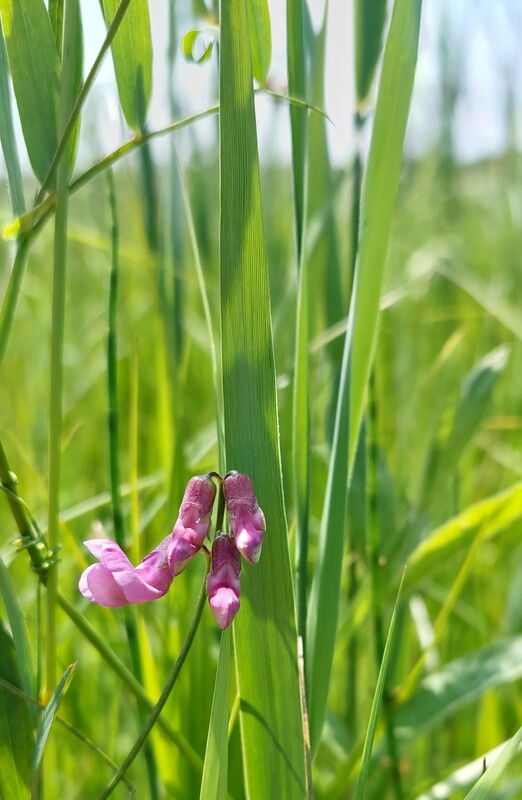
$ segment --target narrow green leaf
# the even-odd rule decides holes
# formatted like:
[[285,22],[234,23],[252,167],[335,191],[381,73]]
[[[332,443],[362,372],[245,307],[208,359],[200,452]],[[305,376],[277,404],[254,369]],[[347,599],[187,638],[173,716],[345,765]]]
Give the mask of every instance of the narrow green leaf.
[[246,0],[248,16],[248,23],[251,47],[252,64],[253,76],[260,85],[265,85],[270,69],[272,52],[271,25],[268,0]]
[[9,621],[16,653],[17,664],[20,677],[20,686],[28,696],[33,696],[34,690],[34,670],[24,616],[8,570],[0,556],[0,593],[3,599]]
[[394,717],[396,735],[402,740],[408,740],[430,731],[473,701],[478,699],[487,691],[502,685],[508,684],[522,677],[522,635],[498,641],[494,644],[475,651],[446,665],[442,669],[428,675],[421,681],[417,690],[401,705],[397,707]]
[[439,567],[449,563],[456,554],[468,546],[479,533],[485,539],[493,537],[522,517],[522,483],[517,483],[508,489],[470,506],[461,513],[437,529],[416,548],[408,560],[408,571],[406,579],[406,590],[413,588],[424,578],[429,576]]
[[365,99],[370,91],[381,51],[384,28],[386,17],[387,0],[355,0],[354,9],[355,74],[357,99],[359,103]]
[[58,684],[44,712],[40,726],[37,735],[32,767],[32,797],[37,797],[37,792],[38,778],[44,754],[49,738],[53,724],[63,698],[72,680],[77,664],[73,663],[67,667]]
[[364,742],[360,768],[354,793],[353,800],[362,800],[365,796],[365,788],[371,761],[373,744],[383,693],[385,687],[388,665],[392,651],[398,609],[402,591],[405,573],[403,573],[396,600],[388,632],[371,708],[369,720]]
[[[0,685],[0,797],[12,800],[27,800],[31,778],[31,759],[34,743],[31,721],[27,701]],[[0,619],[0,677],[17,688],[23,689],[13,641]]]
[[276,391],[267,266],[262,219],[260,181],[245,0],[227,0],[221,3],[220,96],[220,187],[221,209],[220,241],[223,395],[227,466],[249,474],[268,524],[260,565],[243,567],[241,608],[234,625],[245,785],[247,798],[270,797],[276,786],[278,795],[289,800],[306,797],[305,756],[299,682],[296,628],[281,472]]
[[10,98],[9,79],[9,69],[4,39],[0,32],[0,139],[5,161],[13,215],[19,216],[25,212],[25,205],[22,175],[14,130]]
[[318,555],[309,606],[307,645],[307,676],[312,752],[317,748],[325,715],[337,626],[345,520],[345,507],[349,475],[353,466],[376,337],[381,287],[400,172],[403,142],[415,69],[420,19],[421,0],[396,0],[386,44],[367,168],[365,172],[362,195],[360,241],[346,335],[337,408],[334,438],[321,525]]
[[[306,0],[287,0],[287,49],[288,93],[292,97],[305,101],[307,96],[306,89],[306,56],[304,18],[306,10]],[[306,110],[290,105],[289,110],[290,114],[292,145],[292,166],[294,193],[295,220],[298,261],[300,260],[304,214],[307,114]]]
[[34,172],[39,181],[43,182],[53,158],[58,142],[58,118],[60,83],[60,64],[49,17],[43,0],[0,0],[0,14],[13,84],[27,151]]
[[522,726],[506,745],[492,766],[487,767],[486,771],[467,795],[464,800],[486,800],[490,797],[494,787],[519,749],[522,742]]
[[230,628],[222,633],[218,667],[217,671],[209,726],[200,794],[200,800],[226,800],[227,796],[228,738],[229,677],[231,640]]
[[[123,113],[129,128],[137,133],[142,132],[145,124],[152,86],[152,48],[149,11],[147,0],[132,0],[111,45],[112,53],[120,101]],[[119,0],[103,0],[103,7],[107,28],[111,24],[120,3]]]
[[197,64],[202,64],[211,58],[216,39],[206,31],[194,29],[189,31],[183,36],[181,46],[183,56],[188,61]]

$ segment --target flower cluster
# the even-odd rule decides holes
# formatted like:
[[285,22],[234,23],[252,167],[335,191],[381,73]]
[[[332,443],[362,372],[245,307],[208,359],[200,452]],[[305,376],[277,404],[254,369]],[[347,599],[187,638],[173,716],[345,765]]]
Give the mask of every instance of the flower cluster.
[[92,539],[84,543],[98,561],[84,571],[79,582],[80,592],[91,601],[105,607],[117,607],[157,599],[168,591],[174,578],[179,575],[202,548],[208,553],[203,541],[209,536],[212,510],[216,494],[216,487],[211,476],[219,478],[230,523],[230,535],[218,529],[212,545],[210,570],[207,579],[207,590],[210,607],[218,625],[223,629],[229,626],[239,609],[241,555],[255,565],[259,560],[265,528],[264,516],[258,505],[251,482],[247,475],[232,471],[222,480],[215,473],[193,477],[187,485],[177,520],[172,531],[137,567],[133,566],[118,544],[108,539]]

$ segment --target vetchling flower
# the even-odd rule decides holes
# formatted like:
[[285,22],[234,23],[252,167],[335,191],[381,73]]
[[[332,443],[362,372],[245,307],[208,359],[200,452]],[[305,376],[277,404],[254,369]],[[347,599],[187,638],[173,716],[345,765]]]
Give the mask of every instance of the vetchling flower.
[[260,557],[265,529],[265,520],[264,515],[258,505],[250,479],[246,474],[231,471],[224,477],[223,488],[226,506],[228,511],[231,531],[234,535],[237,548],[247,561],[253,564],[257,564]]
[[174,529],[137,567],[133,566],[118,544],[110,540],[94,539],[84,542],[92,554],[98,558],[100,563],[89,566],[83,573],[79,582],[80,591],[88,599],[102,606],[115,607],[157,599],[167,592],[174,577],[179,574],[200,549],[209,531],[212,508],[216,492],[215,486],[209,475],[193,477],[188,483]]
[[224,532],[216,536],[213,542],[212,548],[210,572],[207,578],[207,590],[209,602],[214,618],[221,629],[227,628],[233,620],[239,609],[240,582],[239,577],[241,566],[240,556],[233,538]]

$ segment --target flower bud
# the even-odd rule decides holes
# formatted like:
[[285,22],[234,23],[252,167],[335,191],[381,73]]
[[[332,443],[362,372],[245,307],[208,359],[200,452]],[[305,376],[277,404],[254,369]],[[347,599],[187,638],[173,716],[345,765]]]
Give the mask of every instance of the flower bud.
[[247,561],[253,564],[258,563],[260,556],[265,530],[265,518],[257,502],[250,479],[246,474],[230,471],[225,478],[223,484],[224,497],[229,517],[231,531],[234,535],[237,548]]
[[177,520],[172,531],[172,541],[169,546],[168,561],[173,576],[180,574],[194,556],[200,549],[209,532],[212,509],[216,493],[215,485],[209,474],[191,478],[187,485]]
[[207,581],[207,589],[209,602],[214,618],[221,629],[227,628],[232,622],[239,609],[240,582],[239,577],[241,566],[240,557],[233,538],[225,533],[220,533],[214,540],[212,547],[211,566]]

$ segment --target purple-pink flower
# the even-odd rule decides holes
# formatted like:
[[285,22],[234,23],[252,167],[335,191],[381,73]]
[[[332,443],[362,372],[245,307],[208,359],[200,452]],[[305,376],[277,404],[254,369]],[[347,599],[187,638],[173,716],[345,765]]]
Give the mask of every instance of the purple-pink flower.
[[216,488],[209,475],[193,477],[188,483],[174,529],[137,567],[133,566],[118,544],[110,540],[94,539],[84,543],[92,553],[100,562],[90,566],[83,572],[79,582],[80,591],[88,599],[102,606],[115,607],[157,599],[167,592],[174,577],[180,573],[201,548],[209,530]]
[[235,537],[236,546],[245,559],[253,564],[257,564],[260,557],[265,530],[265,520],[264,515],[258,505],[250,479],[246,474],[231,471],[225,477],[223,484],[224,495],[229,518],[231,531]]
[[239,609],[240,584],[239,577],[241,566],[240,556],[233,538],[224,532],[215,537],[212,547],[211,564],[210,570],[207,580],[207,590],[209,602],[214,618],[221,629],[227,628],[232,622]]

